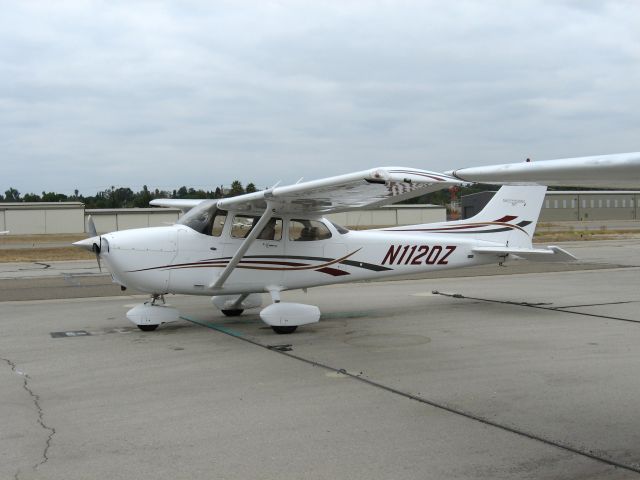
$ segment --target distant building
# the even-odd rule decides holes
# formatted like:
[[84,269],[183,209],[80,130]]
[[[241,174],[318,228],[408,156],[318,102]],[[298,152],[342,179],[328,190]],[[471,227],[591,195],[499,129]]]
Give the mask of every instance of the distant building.
[[[548,191],[543,204],[540,219],[542,221],[580,221],[603,220],[640,220],[640,210],[638,204],[640,200],[640,191]],[[495,192],[480,192],[463,196],[461,200],[463,218],[470,218],[479,212],[489,201]]]
[[84,232],[84,223],[85,219],[84,204],[80,202],[13,202],[0,203],[0,231],[9,230],[11,235],[22,234],[44,234],[79,233]]
[[[16,203],[0,203],[0,232],[9,231],[11,235],[38,234],[79,234],[85,232],[85,217],[92,215],[98,234],[118,230],[173,224],[179,219],[180,209],[156,208],[85,209],[81,202],[18,202]],[[446,221],[446,207],[435,205],[390,205],[379,208],[351,211],[326,215],[330,220],[351,228],[358,229]]]
[[461,208],[461,219],[471,218],[481,211],[488,203],[496,192],[492,191],[484,191],[462,196],[460,200]]

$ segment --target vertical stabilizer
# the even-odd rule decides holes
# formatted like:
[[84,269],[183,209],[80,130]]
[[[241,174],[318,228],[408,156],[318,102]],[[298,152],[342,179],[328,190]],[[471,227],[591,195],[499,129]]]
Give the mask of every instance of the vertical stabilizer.
[[464,220],[458,223],[464,224],[477,224],[488,223],[487,227],[479,228],[479,232],[485,230],[491,230],[479,236],[479,238],[502,243],[508,241],[511,246],[526,246],[519,244],[524,243],[530,247],[547,189],[547,186],[503,186],[492,198],[482,211],[470,219]]
[[546,186],[502,186],[481,212],[469,219],[436,224],[402,227],[395,230],[458,235],[496,243],[505,246],[521,248],[531,248],[533,235],[535,230],[546,191]]

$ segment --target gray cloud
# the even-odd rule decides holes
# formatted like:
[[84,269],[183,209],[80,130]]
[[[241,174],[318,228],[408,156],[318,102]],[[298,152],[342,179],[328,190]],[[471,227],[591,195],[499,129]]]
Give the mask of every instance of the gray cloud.
[[14,186],[23,192],[47,190],[92,192],[112,185],[176,187],[182,185],[214,186],[237,178],[262,184],[331,175],[379,165],[402,165],[439,170],[490,163],[518,161],[528,156],[539,159],[640,150],[637,126],[640,122],[640,35],[637,30],[640,8],[638,2],[507,2],[498,0],[481,2],[216,2],[64,2],[5,2],[0,20],[0,150],[3,160],[1,190]]

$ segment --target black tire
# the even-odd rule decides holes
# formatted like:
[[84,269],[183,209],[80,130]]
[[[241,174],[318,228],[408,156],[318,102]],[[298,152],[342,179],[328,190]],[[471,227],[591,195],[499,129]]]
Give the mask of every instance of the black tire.
[[233,309],[229,310],[221,310],[224,315],[230,317],[240,316],[243,312],[245,310],[241,309]]
[[140,330],[145,331],[152,331],[156,330],[159,325],[157,324],[148,324],[144,325],[137,325]]
[[298,326],[272,326],[273,331],[278,334],[291,334],[296,331],[297,327]]

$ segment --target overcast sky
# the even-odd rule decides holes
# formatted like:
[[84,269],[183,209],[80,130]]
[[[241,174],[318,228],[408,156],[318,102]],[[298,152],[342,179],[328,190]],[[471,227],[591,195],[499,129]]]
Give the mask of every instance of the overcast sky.
[[51,191],[70,193],[76,188],[86,195],[114,185],[173,189],[182,185],[210,188],[237,179],[262,186],[334,175],[381,165],[402,165],[439,171],[466,166],[611,153],[640,151],[640,2],[636,1],[390,1],[257,1],[41,2],[0,0],[0,192],[15,186],[21,193]]

